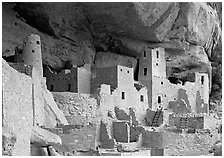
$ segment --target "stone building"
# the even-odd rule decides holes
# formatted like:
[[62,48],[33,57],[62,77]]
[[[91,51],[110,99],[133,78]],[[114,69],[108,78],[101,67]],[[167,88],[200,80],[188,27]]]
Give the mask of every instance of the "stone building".
[[100,108],[104,108],[110,111],[114,111],[115,106],[120,108],[124,110],[125,112],[129,113],[129,108],[134,108],[137,118],[140,122],[143,122],[146,111],[148,107],[148,103],[147,88],[134,80],[133,68],[130,68],[119,65],[112,67],[100,68],[96,70],[96,73],[91,82],[91,93],[95,94],[99,88],[100,90],[100,94],[101,98],[100,103]]
[[48,90],[55,92],[63,92],[67,91],[71,92],[82,93],[90,94],[90,82],[91,74],[90,65],[87,64],[83,67],[73,67],[70,71],[69,69],[65,69],[63,70],[59,73],[58,74],[53,72],[47,67],[44,72],[44,76],[46,77],[46,82]]
[[28,36],[24,42],[25,42],[25,44],[21,53],[15,55],[14,60],[14,62],[23,63],[27,65],[32,65],[39,73],[42,78],[43,76],[42,58],[41,51],[41,45],[40,36],[32,34]]
[[177,83],[179,84],[174,84],[169,81],[166,76],[165,50],[162,48],[157,48],[153,49],[149,48],[144,48],[141,55],[139,62],[140,63],[139,68],[139,77],[138,75],[139,82],[146,86],[148,90],[148,98],[149,106],[152,110],[156,110],[159,107],[164,107],[162,108],[171,112],[180,113],[192,112],[197,113],[208,113],[209,89],[209,81],[207,73],[197,73],[199,72],[194,73],[195,78],[195,82],[186,82],[185,84]]

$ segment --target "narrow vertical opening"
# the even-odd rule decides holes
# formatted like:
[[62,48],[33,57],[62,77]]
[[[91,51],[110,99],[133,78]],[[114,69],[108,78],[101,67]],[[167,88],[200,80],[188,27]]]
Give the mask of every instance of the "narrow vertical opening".
[[144,96],[142,95],[140,95],[140,101],[143,102],[144,102]]
[[122,99],[125,99],[125,94],[126,93],[122,92]]
[[134,80],[137,81],[138,81],[139,69],[139,59],[137,59],[137,63],[136,67],[134,71]]
[[53,85],[50,85],[50,91],[53,91]]
[[161,96],[158,96],[158,102],[160,105],[161,101]]
[[147,68],[144,68],[143,75],[146,76],[147,76]]
[[157,49],[156,54],[157,58],[159,58],[159,51]]
[[201,84],[204,84],[204,76],[201,76]]
[[68,84],[68,91],[71,91],[71,84]]
[[146,57],[146,51],[144,49],[143,56],[144,57]]

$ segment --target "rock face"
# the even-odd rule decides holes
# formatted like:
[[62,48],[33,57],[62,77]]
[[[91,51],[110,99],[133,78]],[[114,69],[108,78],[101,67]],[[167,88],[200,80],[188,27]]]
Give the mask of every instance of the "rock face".
[[83,3],[84,7],[83,8],[94,27],[94,31],[99,32],[110,32],[120,36],[120,35],[128,37],[131,37],[135,39],[139,39],[147,41],[162,41],[165,36],[171,29],[174,21],[178,15],[179,7],[178,3]]
[[[72,64],[77,65],[82,65],[85,63],[92,63],[95,53],[94,49],[92,49],[90,44],[91,39],[87,29],[87,31],[77,28],[76,19],[83,13],[79,10],[81,9],[77,10],[73,5],[71,12],[78,12],[75,18],[73,14],[70,14],[70,22],[62,19],[62,15],[68,13],[68,3],[65,3],[63,7],[60,3],[55,3],[54,7],[50,7],[54,3],[46,3],[50,6],[40,3],[28,3],[26,6],[26,3],[19,3],[16,5],[13,3],[4,3],[3,12],[4,16],[3,21],[4,24],[3,29],[4,30],[2,44],[3,42],[3,56],[9,56],[15,54],[15,47],[22,48],[23,43],[21,42],[30,34],[36,34],[40,35],[42,44],[41,46],[42,50],[42,55],[43,63],[52,67],[56,69],[64,67],[63,62],[72,59]],[[31,19],[35,19],[38,21],[31,21],[27,20],[28,16],[30,20]],[[50,11],[49,8],[52,8],[52,13],[47,13],[45,12]],[[57,38],[52,37],[52,31],[57,37]],[[55,9],[61,6],[61,11]],[[84,27],[83,23],[79,22],[82,28]],[[45,30],[38,27],[40,26],[44,26]],[[49,18],[48,15],[52,15],[54,17]],[[52,23],[53,27],[48,28]],[[51,22],[52,18],[56,22]],[[62,22],[66,22],[67,24],[62,24]],[[68,17],[68,15],[64,15],[64,17]],[[16,13],[13,9],[17,10]],[[32,23],[32,26],[28,25]],[[28,15],[24,17],[24,15]],[[53,26],[57,26],[56,28]],[[49,32],[47,31],[52,30]]]

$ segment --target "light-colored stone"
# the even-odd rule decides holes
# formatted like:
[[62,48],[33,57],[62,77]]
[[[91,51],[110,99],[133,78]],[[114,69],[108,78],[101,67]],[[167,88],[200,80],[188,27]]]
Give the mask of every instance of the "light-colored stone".
[[45,109],[47,113],[53,113],[56,119],[56,123],[57,122],[60,124],[68,125],[68,123],[62,111],[60,110],[55,102],[53,97],[50,91],[49,91],[46,87],[42,89],[42,94],[44,99],[45,105],[46,106],[48,106]]
[[57,135],[53,133],[41,128],[42,127],[36,126],[35,125],[32,129],[31,138],[31,143],[38,143],[42,146],[45,146],[57,144],[61,144],[62,142],[61,143],[61,138]]
[[30,144],[31,130],[33,123],[33,116],[32,93],[32,78],[24,74],[20,73],[11,67],[2,59],[2,94],[3,92],[2,101],[2,116],[3,122],[2,120],[3,127],[6,127],[7,129],[15,134],[17,139],[13,150],[12,153],[13,156],[29,156],[30,154]]

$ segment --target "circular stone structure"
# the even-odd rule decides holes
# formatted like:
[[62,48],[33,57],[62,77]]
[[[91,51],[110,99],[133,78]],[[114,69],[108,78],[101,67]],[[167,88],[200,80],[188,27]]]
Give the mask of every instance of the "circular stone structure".
[[31,34],[25,40],[25,45],[23,46],[23,50],[21,54],[17,54],[15,57],[15,62],[23,63],[27,65],[32,65],[40,74],[40,76],[43,76],[42,58],[41,51],[41,44],[40,37],[39,35]]

